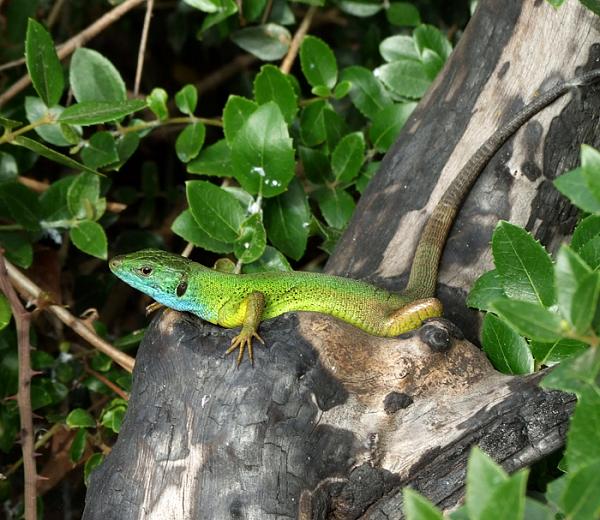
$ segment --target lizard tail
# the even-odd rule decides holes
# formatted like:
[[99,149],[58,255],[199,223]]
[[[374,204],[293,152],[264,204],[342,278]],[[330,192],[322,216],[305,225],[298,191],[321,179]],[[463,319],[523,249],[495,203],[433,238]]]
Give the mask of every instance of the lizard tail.
[[471,157],[453,180],[428,219],[416,248],[407,286],[403,293],[413,299],[431,298],[435,295],[438,269],[447,236],[463,201],[481,172],[504,143],[529,119],[573,88],[594,83],[600,79],[600,69],[595,69],[573,79],[559,84],[547,91],[542,93],[527,105],[508,122],[489,137]]

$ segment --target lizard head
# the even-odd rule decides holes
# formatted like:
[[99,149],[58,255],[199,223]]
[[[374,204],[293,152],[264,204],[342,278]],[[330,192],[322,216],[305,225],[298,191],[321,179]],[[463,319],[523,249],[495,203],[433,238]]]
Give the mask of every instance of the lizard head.
[[129,285],[151,297],[158,302],[171,308],[182,311],[189,310],[188,298],[182,298],[187,293],[189,276],[194,269],[198,265],[184,257],[159,250],[147,249],[136,252],[115,257],[110,260],[109,267],[115,275]]

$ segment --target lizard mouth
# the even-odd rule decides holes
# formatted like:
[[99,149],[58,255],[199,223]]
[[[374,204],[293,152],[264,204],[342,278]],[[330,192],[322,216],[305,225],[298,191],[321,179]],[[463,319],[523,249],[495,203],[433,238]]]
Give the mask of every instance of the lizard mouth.
[[114,272],[119,269],[122,263],[122,259],[118,256],[113,258],[109,261],[109,266],[110,270]]

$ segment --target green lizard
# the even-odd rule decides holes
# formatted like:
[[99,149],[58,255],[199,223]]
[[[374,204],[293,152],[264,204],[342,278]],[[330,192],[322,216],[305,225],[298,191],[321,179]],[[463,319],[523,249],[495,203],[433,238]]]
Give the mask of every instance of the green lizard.
[[241,331],[232,341],[227,354],[239,349],[237,364],[241,362],[246,348],[253,363],[252,338],[264,343],[257,331],[260,321],[291,311],[314,311],[331,315],[350,323],[374,335],[390,337],[418,328],[425,319],[441,316],[443,307],[435,295],[438,267],[446,238],[459,208],[474,182],[489,161],[507,139],[534,115],[574,87],[588,84],[600,79],[600,68],[556,86],[540,95],[485,141],[464,166],[452,182],[429,217],[417,246],[406,289],[401,293],[392,293],[361,281],[324,274],[301,272],[272,272],[252,274],[232,274],[210,269],[181,256],[157,250],[145,250],[113,258],[109,264],[113,273],[125,282],[170,308],[190,312],[209,322],[229,328],[241,326]]

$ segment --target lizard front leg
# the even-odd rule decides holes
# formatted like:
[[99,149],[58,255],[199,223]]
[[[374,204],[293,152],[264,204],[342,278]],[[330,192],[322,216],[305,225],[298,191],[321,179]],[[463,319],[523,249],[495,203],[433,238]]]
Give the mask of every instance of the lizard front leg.
[[241,309],[244,314],[241,331],[232,341],[230,346],[226,353],[229,354],[239,348],[239,353],[237,359],[237,365],[239,366],[243,358],[244,351],[247,346],[250,360],[254,365],[253,354],[252,339],[257,338],[260,342],[264,344],[262,338],[258,335],[257,330],[261,320],[265,305],[265,298],[263,293],[259,292],[251,292],[240,304]]

